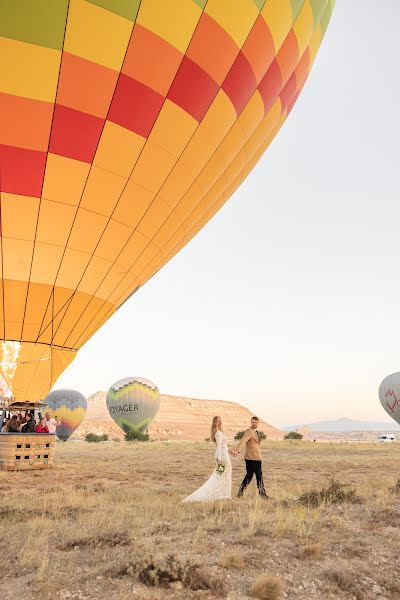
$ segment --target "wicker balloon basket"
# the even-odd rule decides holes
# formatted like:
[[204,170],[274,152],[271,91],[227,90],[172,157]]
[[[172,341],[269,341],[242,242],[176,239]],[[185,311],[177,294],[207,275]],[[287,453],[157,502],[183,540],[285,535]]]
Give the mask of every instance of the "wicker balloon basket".
[[20,470],[43,469],[50,468],[53,463],[56,441],[56,435],[44,433],[29,433],[25,434],[11,433],[0,433],[0,470]]

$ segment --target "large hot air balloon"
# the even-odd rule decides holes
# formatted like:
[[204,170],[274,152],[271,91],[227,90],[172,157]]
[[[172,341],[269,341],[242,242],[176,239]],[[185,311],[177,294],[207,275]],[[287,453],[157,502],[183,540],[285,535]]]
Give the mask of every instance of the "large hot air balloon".
[[1,215],[0,372],[16,399],[32,400],[44,397],[81,347],[108,318],[198,232],[209,221],[250,172],[281,127],[302,90],[331,17],[334,0],[12,0],[0,2],[0,173]]
[[119,427],[126,432],[126,426],[145,431],[147,430],[149,424],[157,414],[160,404],[159,390],[155,384],[146,379],[138,377],[129,377],[120,380],[112,385],[107,394],[106,402],[110,415]]
[[84,395],[75,390],[69,389],[61,389],[52,391],[46,398],[45,401],[48,405],[46,412],[50,412],[52,418],[58,417],[58,419],[62,424],[56,428],[56,433],[59,439],[65,441],[70,437],[77,427],[81,424],[85,417],[87,406],[87,401]]
[[400,371],[395,373],[391,374],[384,379],[380,385],[379,390],[379,395],[380,401],[387,414],[391,417],[400,425]]

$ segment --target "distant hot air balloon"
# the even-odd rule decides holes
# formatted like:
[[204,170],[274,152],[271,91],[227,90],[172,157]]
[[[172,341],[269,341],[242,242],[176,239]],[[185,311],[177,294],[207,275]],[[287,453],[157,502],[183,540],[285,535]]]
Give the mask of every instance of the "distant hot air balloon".
[[112,385],[107,394],[106,402],[109,413],[118,426],[126,432],[125,426],[133,427],[142,431],[146,431],[149,424],[157,414],[160,404],[159,390],[155,384],[146,379],[138,377],[130,377],[120,380]]
[[46,412],[50,412],[53,418],[57,416],[62,424],[56,429],[56,433],[59,439],[65,441],[70,437],[77,427],[81,424],[85,417],[87,406],[87,400],[80,392],[70,389],[61,389],[52,391],[46,398],[45,401],[48,405]]
[[400,425],[400,372],[396,372],[391,374],[384,379],[380,385],[379,390],[379,395],[380,401],[387,414],[391,417]]
[[331,17],[334,0],[12,0],[0,2],[0,175],[1,219],[0,372],[17,400],[42,399],[81,347],[121,305],[182,248],[210,220],[250,172],[278,132],[302,90]]

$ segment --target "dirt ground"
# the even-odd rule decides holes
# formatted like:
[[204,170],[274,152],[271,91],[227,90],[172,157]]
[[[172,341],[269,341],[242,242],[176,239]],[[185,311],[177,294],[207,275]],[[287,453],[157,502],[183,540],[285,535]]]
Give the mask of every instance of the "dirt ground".
[[[182,505],[180,499],[201,485],[211,472],[214,448],[211,443],[174,442],[124,443],[58,443],[54,468],[50,470],[23,472],[0,472],[0,595],[1,599],[120,600],[127,599],[176,600],[223,598],[234,600],[255,597],[273,600],[284,598],[296,600],[354,599],[359,600],[399,600],[400,591],[400,445],[368,443],[338,444],[295,442],[266,442],[263,447],[264,471],[270,501],[259,501],[253,482],[243,499],[213,503]],[[233,458],[234,494],[243,475],[243,460]]]

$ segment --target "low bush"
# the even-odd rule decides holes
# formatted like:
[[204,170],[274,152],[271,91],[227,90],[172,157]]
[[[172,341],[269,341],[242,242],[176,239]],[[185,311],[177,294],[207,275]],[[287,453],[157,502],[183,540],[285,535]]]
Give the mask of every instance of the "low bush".
[[400,494],[400,479],[398,479],[394,486],[390,487],[389,490],[391,493],[396,494]]
[[285,441],[286,440],[291,440],[289,439],[299,440],[303,439],[303,435],[297,432],[293,431],[292,431],[288,433],[284,436]]
[[180,558],[173,554],[162,556],[143,555],[123,566],[113,575],[118,577],[125,576],[130,576],[135,578],[148,587],[169,587],[179,581],[185,587],[194,591],[203,590],[207,590],[216,595],[223,595],[225,592],[224,584],[214,575],[207,569],[195,563]]
[[145,442],[150,440],[150,437],[148,433],[145,433],[140,430],[135,428],[132,426],[128,425],[124,425],[123,428],[125,435],[124,434],[125,441],[138,441]]
[[354,575],[350,572],[345,572],[345,571],[333,568],[328,568],[323,573],[324,577],[338,588],[344,592],[349,594],[357,600],[366,600],[367,598],[366,594],[359,588],[359,586],[355,580]]
[[[236,433],[234,437],[235,440],[240,440],[243,436],[245,432],[244,431],[240,431]],[[266,439],[268,439],[267,438],[266,434],[262,431],[258,431],[258,436],[260,440],[260,441]]]
[[298,558],[302,560],[312,559],[319,558],[322,553],[322,547],[320,543],[307,543],[298,549]]
[[232,568],[239,570],[245,570],[245,564],[244,560],[240,554],[236,553],[228,552],[230,553],[225,554],[220,558],[219,562],[219,566],[228,569]]
[[357,504],[361,503],[361,499],[353,488],[349,488],[348,484],[342,484],[333,479],[332,479],[327,487],[320,490],[313,490],[307,491],[300,495],[297,501],[301,505],[309,507],[317,507],[323,504],[337,504],[346,503]]
[[251,587],[250,592],[252,596],[261,600],[281,600],[283,593],[283,586],[282,581],[279,577],[272,575],[260,575],[256,580]]
[[63,543],[58,545],[58,549],[64,551],[68,551],[86,548],[104,548],[122,546],[127,546],[130,542],[127,532],[109,532],[109,533],[89,535],[91,534],[83,535],[76,534],[78,535],[76,537],[72,537]]
[[104,442],[109,440],[109,438],[107,434],[100,434],[100,435],[93,433],[87,433],[85,437],[85,441],[92,443]]

